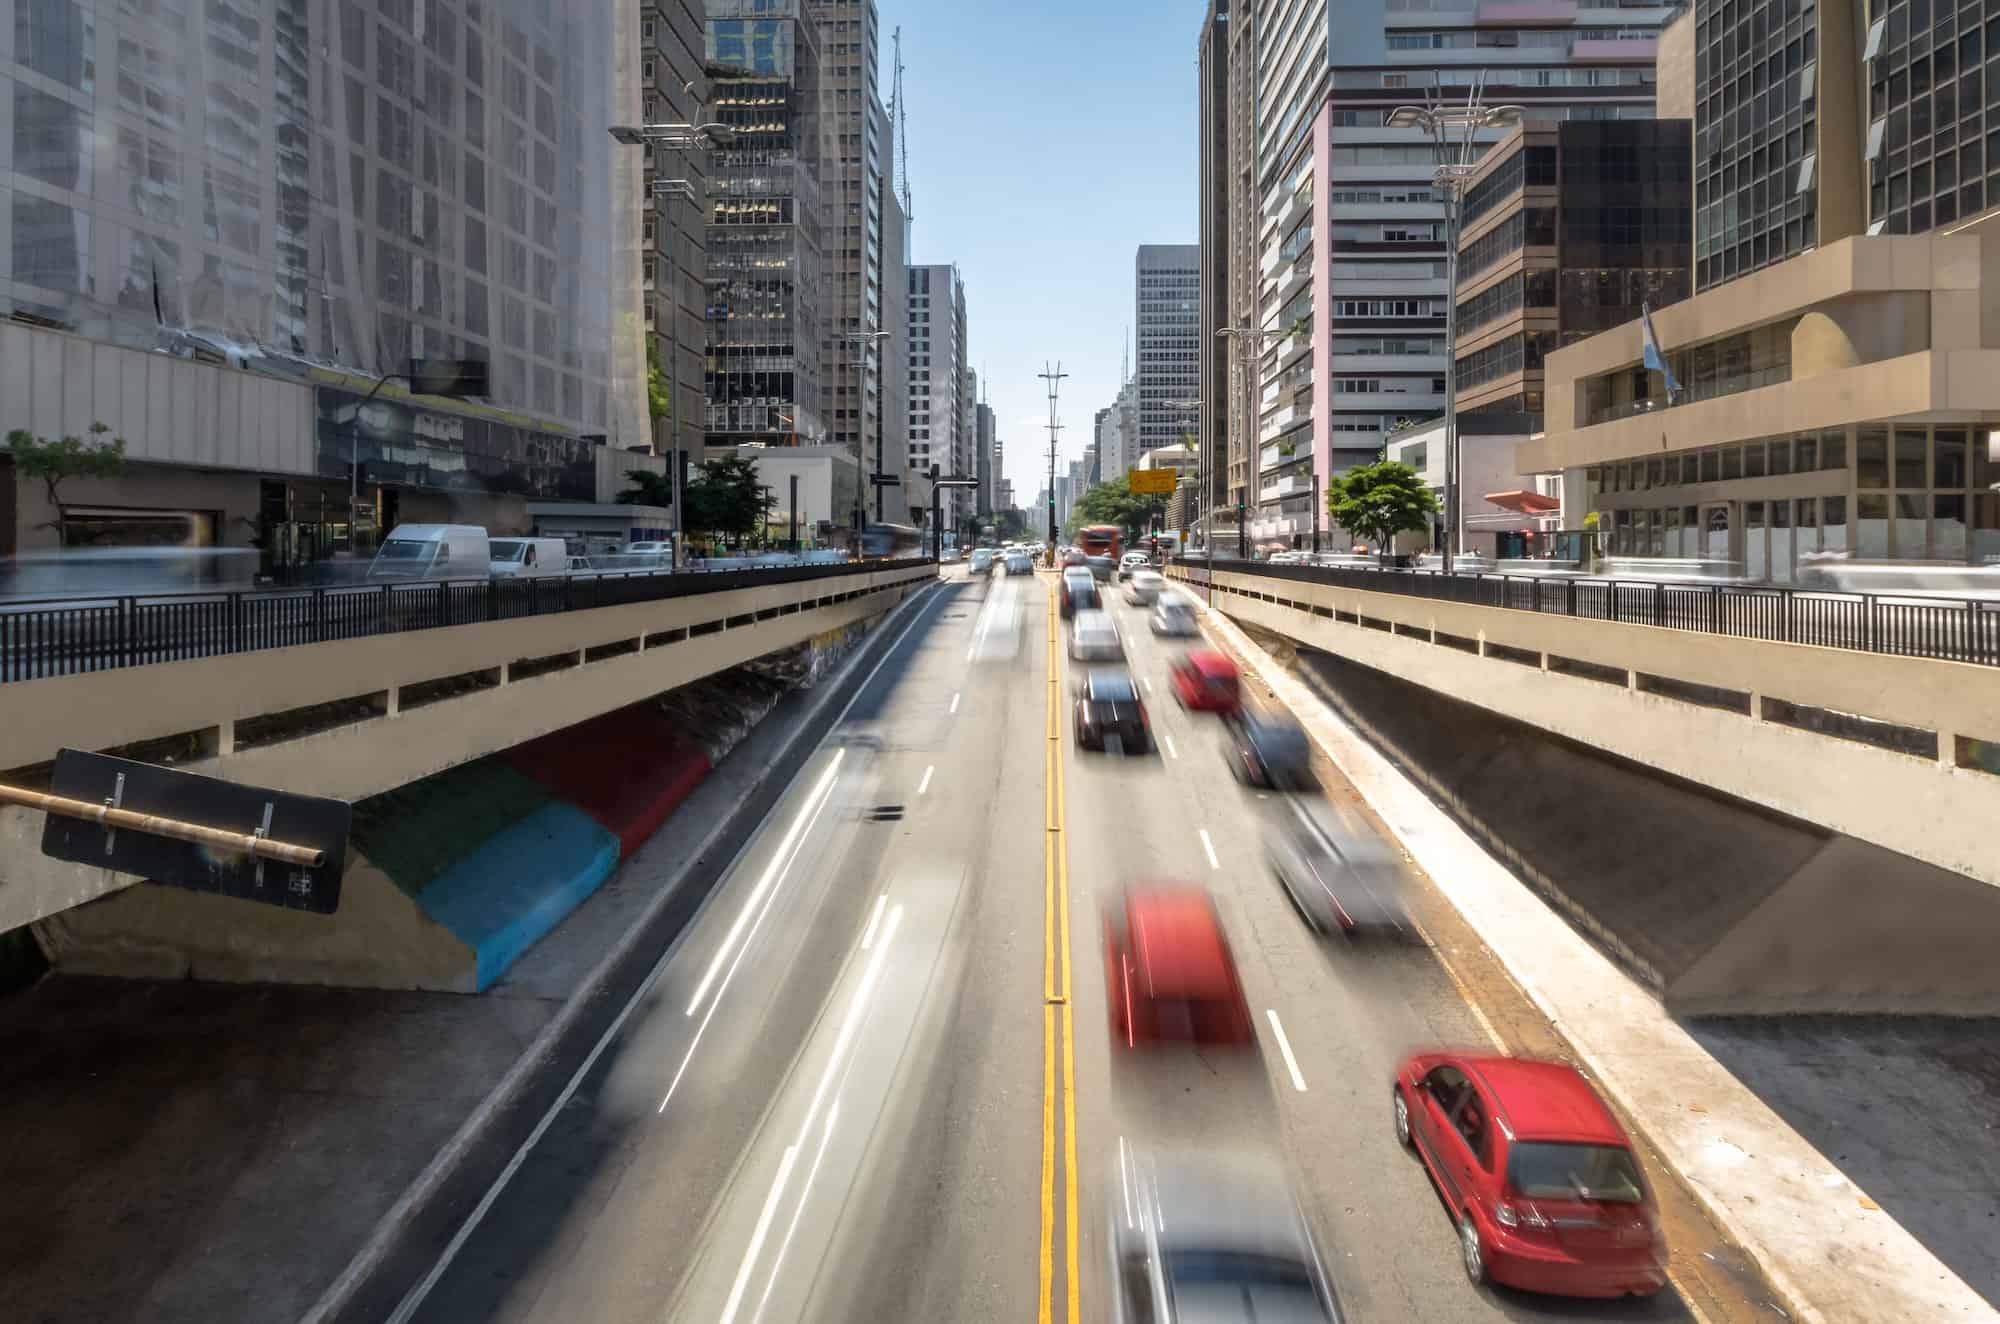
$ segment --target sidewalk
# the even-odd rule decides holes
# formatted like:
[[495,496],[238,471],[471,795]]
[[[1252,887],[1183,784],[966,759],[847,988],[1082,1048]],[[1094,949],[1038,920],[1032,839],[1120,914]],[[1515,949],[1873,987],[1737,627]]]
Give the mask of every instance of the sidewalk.
[[1998,1313],[1715,1059],[1649,994],[1627,977],[1479,846],[1408,777],[1218,611],[1206,620],[1289,708],[1563,1037],[1599,1084],[1694,1191],[1717,1223],[1748,1252],[1803,1321],[1908,1324],[2000,1320]]

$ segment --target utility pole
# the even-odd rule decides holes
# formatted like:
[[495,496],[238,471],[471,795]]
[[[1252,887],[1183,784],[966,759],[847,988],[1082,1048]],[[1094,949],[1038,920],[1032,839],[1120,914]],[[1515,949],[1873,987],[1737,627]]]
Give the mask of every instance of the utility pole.
[[1056,510],[1056,484],[1055,480],[1059,431],[1062,425],[1058,422],[1058,405],[1060,381],[1068,375],[1061,370],[1060,360],[1051,365],[1045,362],[1045,372],[1037,375],[1046,382],[1049,403],[1048,500],[1048,552],[1052,566],[1059,537]]

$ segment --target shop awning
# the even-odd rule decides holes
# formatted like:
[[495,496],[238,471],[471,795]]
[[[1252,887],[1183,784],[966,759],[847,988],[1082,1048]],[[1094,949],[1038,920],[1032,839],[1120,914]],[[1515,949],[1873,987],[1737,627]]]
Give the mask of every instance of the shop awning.
[[1532,490],[1516,489],[1486,494],[1484,500],[1501,508],[1523,514],[1535,515],[1556,513],[1562,505],[1558,499]]

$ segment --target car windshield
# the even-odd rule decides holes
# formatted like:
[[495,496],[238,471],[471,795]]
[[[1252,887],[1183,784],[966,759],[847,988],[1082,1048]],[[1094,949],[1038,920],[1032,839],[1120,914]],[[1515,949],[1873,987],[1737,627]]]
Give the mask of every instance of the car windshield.
[[1132,702],[1136,697],[1136,691],[1130,677],[1121,673],[1093,675],[1089,682],[1089,696],[1094,702],[1111,703]]
[[495,562],[517,562],[522,560],[525,554],[527,544],[520,540],[504,540],[494,540],[491,544],[490,559]]
[[1166,1276],[1178,1319],[1280,1321],[1324,1320],[1327,1316],[1308,1267],[1296,1259],[1278,1255],[1236,1251],[1205,1251],[1176,1251],[1165,1256]]
[[1620,1146],[1549,1142],[1517,1142],[1511,1147],[1508,1175],[1510,1186],[1526,1199],[1587,1200],[1635,1204],[1644,1200],[1643,1187],[1636,1164],[1628,1150]]
[[392,539],[384,542],[376,555],[383,561],[398,562],[415,561],[427,558],[434,544],[427,541],[412,539]]

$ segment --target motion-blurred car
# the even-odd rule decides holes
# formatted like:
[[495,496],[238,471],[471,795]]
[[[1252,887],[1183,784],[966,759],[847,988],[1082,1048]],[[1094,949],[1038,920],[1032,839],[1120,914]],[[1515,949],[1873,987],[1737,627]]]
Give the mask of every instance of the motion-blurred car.
[[990,574],[993,566],[994,554],[991,549],[977,549],[971,552],[969,559],[969,573],[973,575]]
[[1104,916],[1108,999],[1114,1038],[1129,1047],[1165,1041],[1247,1046],[1254,1044],[1253,1024],[1222,923],[1207,893],[1186,884],[1158,884],[1127,890]]
[[1241,704],[1240,673],[1234,661],[1222,652],[1211,649],[1192,649],[1172,663],[1169,674],[1177,700],[1184,709],[1228,714],[1236,712]]
[[1009,576],[1016,575],[1031,575],[1034,569],[1032,559],[1025,553],[1016,551],[1007,555],[1004,562],[1004,573]]
[[1077,610],[1072,625],[1069,652],[1072,660],[1086,662],[1115,662],[1124,658],[1123,642],[1111,613],[1099,607]]
[[1344,1317],[1296,1199],[1276,1162],[1263,1154],[1153,1152],[1130,1144],[1121,1136],[1110,1214],[1112,1320],[1117,1324],[1176,1324],[1183,1321],[1271,1321],[1339,1323]]
[[1184,596],[1170,592],[1162,592],[1155,601],[1154,608],[1149,615],[1149,625],[1153,634],[1165,637],[1197,637],[1200,632],[1194,607]]
[[1392,1093],[1397,1140],[1416,1151],[1456,1220],[1462,1269],[1474,1284],[1495,1281],[1521,1290],[1575,1296],[1653,1295],[1664,1285],[1664,1253],[1654,1201],[1625,1131],[1589,1084],[1574,1069],[1559,1063],[1437,1052],[1415,1054],[1398,1068]]
[[1317,797],[1287,796],[1273,798],[1265,807],[1262,841],[1265,858],[1274,876],[1315,931],[1323,934],[1338,930],[1349,933],[1368,928],[1400,929],[1409,923],[1402,890],[1403,876],[1386,844],[1363,824],[1347,822]]
[[1156,571],[1142,567],[1129,572],[1126,577],[1127,585],[1125,595],[1127,602],[1136,605],[1149,605],[1156,601],[1165,587],[1165,578]]
[[1060,557],[1060,563],[1064,568],[1085,566],[1088,558],[1080,549],[1071,547],[1063,550]]
[[1098,608],[1103,604],[1095,581],[1085,568],[1066,568],[1062,573],[1058,588],[1060,616],[1065,619],[1071,619],[1078,610]]
[[1318,783],[1311,769],[1310,744],[1302,727],[1288,712],[1242,708],[1225,715],[1229,761],[1235,777],[1251,786],[1282,791],[1313,789]]
[[1134,680],[1126,669],[1115,667],[1093,667],[1077,687],[1073,715],[1074,738],[1079,749],[1105,750],[1109,739],[1116,737],[1125,752],[1144,753],[1150,748],[1151,741],[1148,716]]
[[1118,563],[1117,576],[1122,579],[1141,569],[1147,568],[1150,564],[1150,558],[1145,552],[1131,551],[1125,553]]
[[1086,556],[1085,563],[1094,578],[1101,583],[1107,583],[1112,581],[1116,567],[1112,558],[1108,555]]

